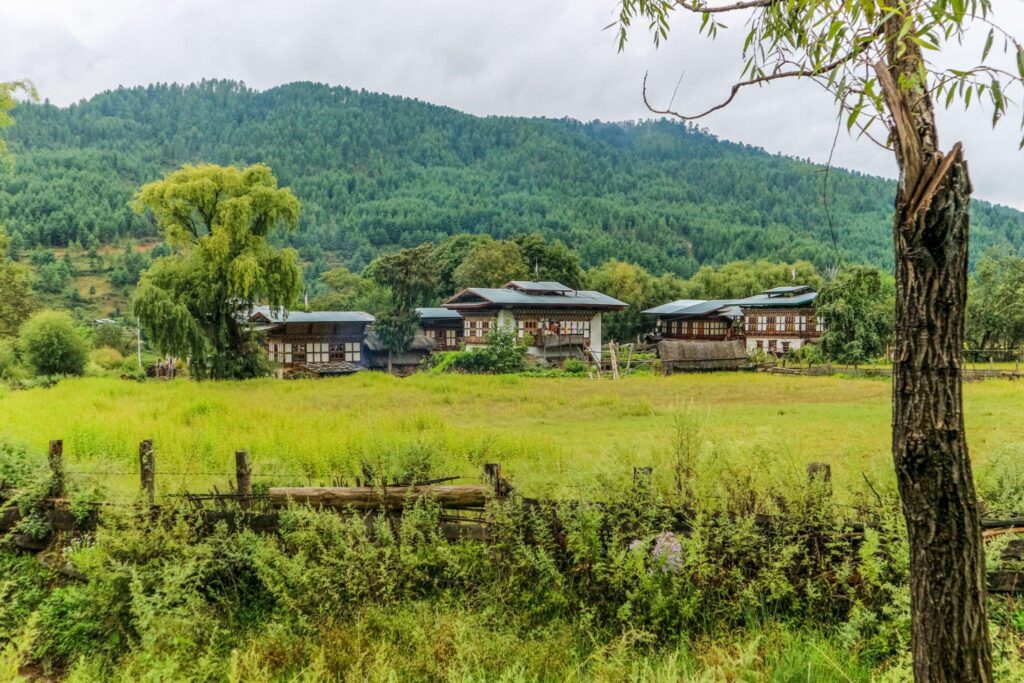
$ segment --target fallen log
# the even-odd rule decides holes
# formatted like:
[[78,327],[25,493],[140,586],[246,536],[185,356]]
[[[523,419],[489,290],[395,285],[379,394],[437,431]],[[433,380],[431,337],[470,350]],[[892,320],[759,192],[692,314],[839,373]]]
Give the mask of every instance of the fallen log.
[[366,509],[398,509],[412,504],[421,497],[429,498],[445,508],[476,508],[484,506],[489,495],[493,495],[493,487],[486,485],[451,485],[447,486],[407,486],[374,488],[368,487],[284,487],[270,488],[266,496],[272,506],[281,507],[291,502],[319,507]]

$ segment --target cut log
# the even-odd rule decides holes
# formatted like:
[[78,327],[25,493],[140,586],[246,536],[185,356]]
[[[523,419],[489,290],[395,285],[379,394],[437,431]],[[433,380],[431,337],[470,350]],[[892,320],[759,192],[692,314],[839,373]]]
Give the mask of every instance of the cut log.
[[462,508],[483,507],[492,489],[486,485],[453,485],[449,486],[397,487],[372,488],[368,487],[287,487],[269,488],[268,498],[272,506],[284,506],[290,501],[320,507],[367,509],[398,509],[412,504],[421,497],[429,497],[445,508]]

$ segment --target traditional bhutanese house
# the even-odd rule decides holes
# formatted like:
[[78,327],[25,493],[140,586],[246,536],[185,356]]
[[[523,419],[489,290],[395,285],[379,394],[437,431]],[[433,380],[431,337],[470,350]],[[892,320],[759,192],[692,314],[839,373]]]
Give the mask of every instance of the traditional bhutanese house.
[[749,363],[744,343],[741,339],[726,341],[704,341],[673,339],[662,339],[658,344],[658,354],[665,373],[723,370],[738,369]]
[[420,320],[420,327],[423,334],[433,340],[435,350],[442,351],[457,350],[461,348],[464,332],[463,319],[461,314],[456,310],[451,310],[441,307],[424,307],[416,309]]
[[364,341],[367,328],[375,319],[371,314],[359,311],[286,312],[261,306],[254,309],[248,320],[254,329],[262,333],[265,347],[270,361],[280,365],[286,370],[305,369],[317,375],[346,374],[365,367]]
[[816,315],[814,303],[818,293],[807,285],[774,287],[758,295],[733,302],[743,311],[747,353],[759,351],[780,355],[800,348],[806,344],[819,341],[824,328],[823,322]]
[[707,341],[726,341],[743,337],[743,312],[729,300],[704,300],[682,299],[646,310],[642,313],[657,316],[658,337],[665,339]]
[[410,348],[401,354],[391,354],[390,360],[387,346],[373,328],[367,331],[365,343],[368,367],[384,369],[390,365],[393,371],[404,374],[414,371],[427,355],[435,351],[456,350],[462,347],[463,325],[462,316],[456,311],[443,308],[416,308],[419,319],[419,325]]
[[534,357],[560,361],[568,357],[590,359],[601,351],[602,337],[601,325],[603,312],[624,310],[628,304],[596,291],[574,290],[557,282],[512,281],[500,288],[466,288],[447,300],[442,306],[462,314],[464,342],[468,350],[485,345],[488,333],[497,327],[514,329],[519,339],[529,339],[528,354]]

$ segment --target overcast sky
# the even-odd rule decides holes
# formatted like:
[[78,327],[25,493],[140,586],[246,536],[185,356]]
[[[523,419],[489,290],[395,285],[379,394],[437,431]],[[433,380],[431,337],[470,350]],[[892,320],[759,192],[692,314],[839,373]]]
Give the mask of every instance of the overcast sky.
[[[503,114],[618,120],[647,117],[641,97],[642,74],[650,70],[652,100],[665,103],[682,73],[682,84],[675,107],[692,112],[721,99],[738,71],[738,40],[728,35],[713,44],[697,36],[690,25],[679,24],[666,46],[655,52],[648,37],[638,29],[624,54],[616,53],[613,32],[603,30],[613,19],[615,0],[361,0],[33,0],[0,1],[0,81],[27,76],[35,82],[42,96],[61,106],[117,86],[217,78],[238,79],[259,90],[301,79],[414,97],[480,115]],[[816,161],[826,160],[837,125],[833,100],[810,83],[788,83],[742,93],[731,106],[701,123],[721,137]],[[1019,151],[1021,110],[1017,107],[994,131],[984,110],[941,114],[943,144],[963,139],[978,197],[1024,209],[1024,153]],[[835,154],[835,164],[889,177],[896,172],[893,158],[867,141],[852,141],[843,131]],[[1024,27],[1023,0],[993,0],[999,22],[1009,28]],[[966,58],[976,60],[979,45]]]

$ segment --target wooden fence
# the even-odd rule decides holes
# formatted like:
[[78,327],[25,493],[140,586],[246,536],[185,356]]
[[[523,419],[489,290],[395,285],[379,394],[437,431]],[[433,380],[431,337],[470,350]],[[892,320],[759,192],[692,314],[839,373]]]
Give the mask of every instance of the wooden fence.
[[[224,522],[233,530],[246,529],[274,534],[278,529],[278,510],[288,505],[304,505],[331,510],[349,510],[398,516],[404,508],[427,496],[443,510],[440,519],[442,535],[451,540],[487,541],[491,540],[489,504],[500,504],[512,494],[512,484],[502,476],[500,463],[484,464],[480,484],[450,484],[460,477],[447,477],[423,481],[360,481],[351,487],[336,479],[333,486],[270,487],[254,492],[252,463],[246,450],[234,452],[234,483],[228,492],[182,493],[200,526],[207,529]],[[83,522],[81,514],[66,497],[66,474],[62,440],[50,441],[48,460],[50,485],[44,511],[53,530],[63,532],[87,532],[98,523],[98,513]],[[996,593],[1024,593],[1024,569],[1015,568],[1024,560],[1024,538],[1011,540],[1002,551],[1003,568],[988,573],[988,591]],[[148,519],[160,511],[156,495],[157,461],[153,440],[146,439],[139,444],[139,478],[142,512]],[[11,534],[14,544],[29,552],[48,548],[52,538],[32,538],[18,531],[21,513],[16,505],[0,507],[0,534]],[[982,519],[982,538],[989,539],[1003,535],[1024,535],[1024,516],[1001,519]],[[810,463],[807,468],[809,485],[818,487],[825,496],[831,495],[831,467],[825,463]],[[852,543],[859,544],[873,522],[848,522],[846,535]],[[690,532],[690,515],[672,506],[673,531],[684,534]],[[638,467],[633,470],[634,486],[650,484],[653,467]],[[768,529],[778,516],[756,515],[759,526]],[[519,505],[536,506],[554,502],[518,497]],[[112,502],[91,503],[97,513]],[[5,491],[4,482],[0,479],[0,506]]]

